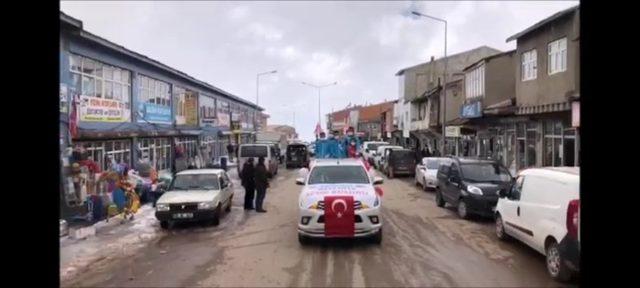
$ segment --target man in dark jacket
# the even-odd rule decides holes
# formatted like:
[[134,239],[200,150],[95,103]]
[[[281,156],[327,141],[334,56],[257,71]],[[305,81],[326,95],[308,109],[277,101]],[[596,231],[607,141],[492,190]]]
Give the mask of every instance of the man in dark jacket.
[[253,210],[254,208],[253,201],[256,187],[255,178],[255,168],[253,164],[253,158],[249,158],[244,164],[242,168],[240,177],[241,179],[241,184],[245,189],[244,210]]
[[259,157],[258,162],[255,169],[255,183],[257,192],[256,199],[256,211],[261,213],[268,212],[262,208],[263,203],[266,192],[266,190],[269,186],[268,179],[268,172],[264,163],[265,160],[264,157]]
[[227,146],[228,157],[231,161],[233,160],[234,152],[234,145],[230,142]]

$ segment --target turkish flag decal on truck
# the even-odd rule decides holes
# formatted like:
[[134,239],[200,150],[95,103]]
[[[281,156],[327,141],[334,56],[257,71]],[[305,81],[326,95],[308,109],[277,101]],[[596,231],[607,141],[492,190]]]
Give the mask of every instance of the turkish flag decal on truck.
[[355,216],[353,196],[324,196],[324,211],[325,225],[324,223],[326,237],[353,237],[355,233]]

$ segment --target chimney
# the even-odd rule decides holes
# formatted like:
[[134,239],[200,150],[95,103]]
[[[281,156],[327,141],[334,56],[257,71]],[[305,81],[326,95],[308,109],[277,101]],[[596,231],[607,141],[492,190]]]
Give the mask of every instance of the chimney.
[[429,61],[433,62],[435,58],[434,56],[431,56],[431,60]]

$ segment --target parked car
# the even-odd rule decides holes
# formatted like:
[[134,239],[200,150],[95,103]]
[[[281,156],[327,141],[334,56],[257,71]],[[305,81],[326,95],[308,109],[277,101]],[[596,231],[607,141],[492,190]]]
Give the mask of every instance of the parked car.
[[398,175],[413,175],[415,172],[416,162],[415,158],[415,154],[412,150],[408,149],[391,149],[388,153],[386,160],[383,165],[384,165],[383,170],[389,178],[393,178]]
[[214,225],[218,225],[223,211],[230,212],[232,203],[233,193],[233,186],[226,172],[220,169],[199,169],[195,170],[185,170],[176,174],[168,190],[157,200],[155,215],[163,229],[168,229],[173,222],[188,221],[208,221]]
[[301,143],[292,143],[287,146],[286,150],[285,161],[285,167],[288,169],[292,167],[297,167],[301,168],[307,166],[309,161],[309,154],[307,148],[307,146]]
[[580,198],[579,194],[580,182],[579,167],[558,167],[554,168],[533,168],[520,171],[514,184],[511,189],[501,191],[495,214],[496,230],[497,237],[502,240],[506,240],[512,237],[526,244],[546,256],[547,271],[552,278],[561,281],[566,281],[579,272],[580,252]]
[[241,144],[238,150],[239,151],[238,156],[239,159],[237,167],[238,174],[239,176],[245,162],[250,158],[254,158],[254,163],[257,163],[259,157],[264,157],[265,161],[265,165],[270,177],[272,177],[277,174],[278,170],[278,164],[277,153],[275,149],[274,145],[264,144]]
[[301,169],[301,177],[296,179],[296,184],[304,186],[300,194],[299,199],[298,238],[302,245],[308,244],[312,238],[344,237],[327,235],[325,228],[325,211],[335,209],[334,205],[325,205],[325,196],[353,196],[353,233],[347,237],[360,238],[370,238],[375,244],[380,244],[382,240],[381,199],[373,186],[383,183],[383,179],[367,173],[364,163],[359,159],[320,159],[312,161],[309,171],[305,168]]
[[450,157],[451,161],[440,166],[437,173],[438,183],[436,194],[436,205],[443,208],[447,202],[457,207],[457,211],[459,216],[464,219],[468,219],[472,215],[478,215],[488,217],[493,217],[496,205],[498,201],[498,192],[501,190],[508,190],[513,182],[513,178],[507,169],[496,161],[454,157]]
[[382,171],[383,164],[386,156],[389,150],[394,149],[405,149],[401,146],[391,145],[381,145],[380,147],[379,145],[375,155],[374,162],[374,167]]
[[386,142],[376,141],[365,141],[362,145],[363,157],[370,165],[374,165],[374,157],[376,153],[379,146],[386,145],[390,145],[390,144]]
[[437,172],[440,164],[451,160],[445,157],[423,157],[420,164],[416,165],[415,174],[415,181],[417,185],[421,185],[425,191],[429,189],[436,189],[438,183],[437,176]]

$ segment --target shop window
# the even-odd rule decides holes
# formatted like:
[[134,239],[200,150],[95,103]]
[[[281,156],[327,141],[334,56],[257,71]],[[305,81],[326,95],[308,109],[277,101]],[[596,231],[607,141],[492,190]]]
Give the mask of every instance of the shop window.
[[70,57],[70,65],[71,79],[75,88],[85,96],[109,99],[114,99],[123,102],[128,110],[130,107],[131,83],[130,76],[130,72],[126,70],[116,67],[88,58],[78,55],[72,54]]
[[537,131],[534,127],[533,129],[527,129],[526,136],[526,145],[527,149],[526,154],[526,166],[524,167],[532,167],[536,166],[537,160],[536,145]]
[[166,82],[154,79],[144,75],[139,75],[140,80],[139,83],[140,98],[140,102],[145,102],[153,104],[165,106],[170,107],[170,84]]

